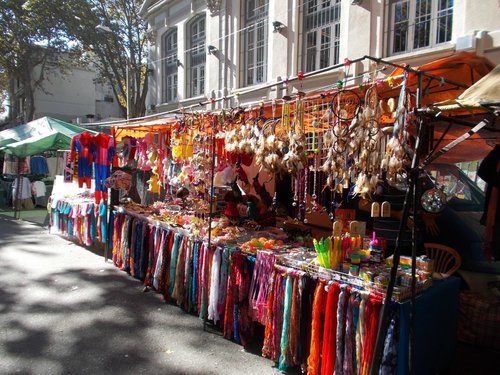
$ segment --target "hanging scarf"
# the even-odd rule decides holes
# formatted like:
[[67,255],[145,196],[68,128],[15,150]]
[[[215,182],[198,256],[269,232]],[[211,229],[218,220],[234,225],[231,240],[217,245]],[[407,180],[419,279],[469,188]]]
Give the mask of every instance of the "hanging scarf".
[[321,371],[321,375],[333,374],[336,360],[336,350],[337,314],[340,290],[340,283],[335,282],[329,286],[326,301],[323,335],[322,356]]
[[273,291],[267,295],[267,307],[266,312],[267,310],[265,325],[264,337],[262,351],[262,356],[270,359],[272,355],[272,328],[273,316],[274,294],[275,280],[277,275],[277,271],[273,270],[270,277],[270,287]]
[[300,292],[299,288],[301,283],[300,284],[300,280],[304,275],[300,275],[293,278],[292,297],[290,320],[289,344],[288,349],[289,349],[286,355],[290,358],[290,363],[295,366],[300,364],[298,352],[299,348],[300,336]]
[[185,265],[185,257],[186,249],[189,240],[187,236],[183,236],[179,243],[178,258],[176,263],[174,287],[171,296],[175,299],[178,306],[182,305],[183,300],[184,296],[184,281],[185,273],[184,275]]
[[391,305],[391,317],[386,336],[384,343],[384,347],[382,357],[379,373],[379,375],[391,375],[397,373],[397,363],[398,355],[397,351],[399,334],[399,318],[398,309],[395,305]]
[[287,351],[289,350],[289,331],[292,300],[292,290],[293,280],[291,275],[288,275],[286,279],[283,318],[280,347],[281,352],[279,360],[279,370],[284,371],[290,366],[290,359],[287,355]]
[[357,327],[356,332],[356,367],[361,374],[362,366],[363,344],[365,340],[365,308],[368,298],[368,293],[363,291],[361,294],[361,299],[359,307],[359,311]]
[[174,241],[171,254],[169,274],[169,286],[168,290],[169,292],[169,296],[173,297],[173,292],[175,284],[175,277],[179,251],[179,246],[182,239],[182,235],[175,233],[174,236]]
[[357,309],[359,309],[359,304],[358,297],[359,295],[357,291],[352,291],[350,296],[348,300],[348,304],[346,314],[345,337],[344,345],[343,366],[343,375],[356,375],[355,357],[356,359],[355,348],[355,331],[357,319],[355,316],[357,316]]
[[344,343],[344,335],[346,323],[346,300],[348,300],[350,293],[350,286],[343,284],[340,287],[340,292],[338,301],[337,316],[336,344],[336,355],[335,370],[334,375],[343,375],[343,353],[345,348]]
[[217,247],[214,252],[213,256],[211,278],[210,293],[209,297],[208,314],[208,319],[213,321],[216,325],[220,318],[217,307],[219,299],[218,293],[220,285],[220,278],[221,256],[221,248]]
[[324,289],[325,285],[323,281],[319,281],[316,287],[314,296],[312,317],[311,326],[311,330],[310,353],[307,362],[307,375],[315,375],[319,373],[320,352],[321,336],[321,319],[323,311],[323,307]]
[[374,294],[370,294],[366,304],[365,319],[365,338],[363,343],[362,366],[360,369],[362,375],[368,375],[370,370],[376,338],[378,323],[380,307],[382,303],[382,298],[379,296]]
[[280,353],[280,345],[282,328],[283,320],[283,303],[284,297],[285,277],[282,273],[276,274],[275,283],[275,287],[274,291],[275,295],[273,302],[273,310],[272,333],[271,359],[276,362],[278,360]]

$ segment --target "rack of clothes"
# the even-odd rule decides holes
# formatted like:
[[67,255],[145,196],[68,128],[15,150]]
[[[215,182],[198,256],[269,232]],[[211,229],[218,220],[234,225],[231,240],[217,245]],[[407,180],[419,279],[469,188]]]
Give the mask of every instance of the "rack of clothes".
[[[209,247],[204,238],[193,235],[188,231],[119,207],[112,210],[109,225],[109,246],[112,252],[112,261],[116,266],[141,282],[145,287],[161,294],[165,301],[176,304],[185,311],[206,319],[221,330],[224,337],[246,347],[261,345],[262,355],[275,362],[280,369],[300,368],[309,374],[330,374],[334,372],[348,374],[369,374],[383,297],[379,292],[366,289],[357,282],[359,277],[331,279],[326,272],[315,272],[313,268],[303,269],[297,268],[298,262],[285,263],[282,251],[260,250],[254,254],[245,252],[232,244],[215,243]],[[431,359],[421,358],[418,367],[427,371],[442,370],[453,354],[455,310],[459,284],[452,278],[418,297],[419,321],[419,334],[416,345]],[[379,374],[403,374],[407,372],[408,357],[409,303],[392,301],[390,307],[390,325],[385,337],[385,344]],[[301,249],[295,249],[305,259],[309,254]],[[442,333],[435,334],[436,326],[442,327]],[[443,298],[447,300],[446,307],[438,301]]]
[[89,246],[99,243],[105,243],[107,236],[106,232],[107,228],[107,211],[104,204],[96,205],[92,196],[87,193],[82,193],[70,199],[51,197],[48,204],[49,222],[49,229],[51,233],[56,233],[76,241],[81,245]]

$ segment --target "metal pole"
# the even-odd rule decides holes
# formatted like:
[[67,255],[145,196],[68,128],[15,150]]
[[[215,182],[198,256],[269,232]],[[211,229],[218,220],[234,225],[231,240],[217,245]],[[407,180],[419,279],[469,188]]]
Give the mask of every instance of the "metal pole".
[[203,329],[206,330],[207,321],[208,317],[208,276],[209,278],[208,269],[208,263],[210,254],[211,242],[212,219],[214,215],[214,208],[213,208],[215,200],[214,199],[214,175],[216,158],[215,147],[215,135],[217,124],[218,119],[215,115],[211,120],[212,124],[212,137],[211,141],[212,147],[212,153],[211,157],[212,161],[211,166],[211,180],[209,193],[210,197],[208,228],[208,240],[206,256],[204,261],[205,265],[204,282],[202,287],[203,289],[203,297],[204,305],[207,311],[202,311],[203,315]]

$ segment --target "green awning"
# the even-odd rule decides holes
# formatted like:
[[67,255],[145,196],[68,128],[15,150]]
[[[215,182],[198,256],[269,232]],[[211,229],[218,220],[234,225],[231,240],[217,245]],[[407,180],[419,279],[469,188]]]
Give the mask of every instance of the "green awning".
[[12,129],[8,129],[0,132],[0,150],[13,155],[20,157],[35,155],[48,151],[65,150],[69,150],[72,137],[85,131],[95,134],[95,132],[66,122],[48,117],[44,117]]

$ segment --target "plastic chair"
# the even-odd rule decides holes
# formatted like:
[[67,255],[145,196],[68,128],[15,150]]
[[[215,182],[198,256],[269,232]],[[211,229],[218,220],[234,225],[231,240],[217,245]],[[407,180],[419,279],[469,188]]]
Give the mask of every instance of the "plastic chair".
[[424,243],[424,247],[426,252],[427,257],[428,257],[434,261],[434,274],[440,275],[442,279],[443,278],[447,278],[458,270],[461,265],[461,258],[458,252],[452,248],[442,244],[432,243]]

